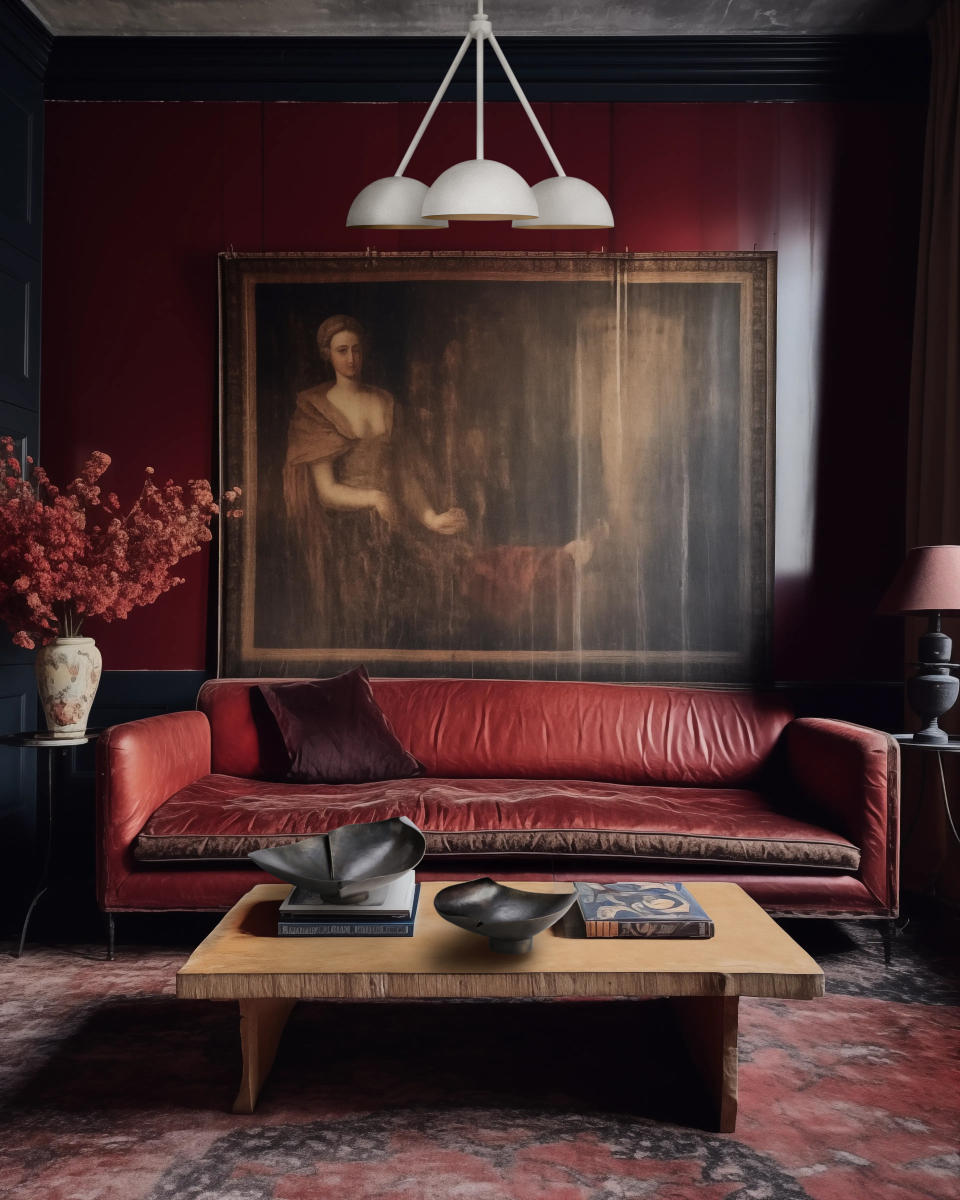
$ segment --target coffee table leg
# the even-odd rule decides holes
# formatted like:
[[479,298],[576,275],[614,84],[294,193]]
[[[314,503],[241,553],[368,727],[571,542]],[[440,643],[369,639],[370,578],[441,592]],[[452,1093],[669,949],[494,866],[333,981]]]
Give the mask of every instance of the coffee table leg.
[[288,999],[240,999],[239,1004],[241,1021],[242,1077],[239,1091],[233,1106],[233,1113],[253,1113],[260,1091],[273,1064],[281,1036],[296,1000]]
[[673,999],[673,1005],[690,1054],[708,1086],[715,1108],[718,1129],[722,1132],[734,1132],[736,1124],[738,1101],[738,996],[726,997],[678,997]]

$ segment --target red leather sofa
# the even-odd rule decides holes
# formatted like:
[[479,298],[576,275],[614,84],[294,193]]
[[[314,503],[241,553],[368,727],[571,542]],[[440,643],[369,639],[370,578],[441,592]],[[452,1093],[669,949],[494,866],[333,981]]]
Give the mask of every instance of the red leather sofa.
[[419,825],[428,839],[422,878],[467,878],[487,873],[499,879],[707,879],[739,882],[763,907],[778,915],[865,917],[896,916],[898,901],[898,746],[888,734],[834,720],[795,717],[782,697],[761,693],[643,685],[455,679],[377,679],[373,693],[402,743],[427,769],[422,777],[351,786],[277,783],[276,732],[259,714],[255,680],[219,679],[202,686],[196,710],[148,718],[108,729],[98,743],[98,898],[105,912],[224,909],[266,876],[245,857],[251,849],[321,833],[345,823],[405,814]]

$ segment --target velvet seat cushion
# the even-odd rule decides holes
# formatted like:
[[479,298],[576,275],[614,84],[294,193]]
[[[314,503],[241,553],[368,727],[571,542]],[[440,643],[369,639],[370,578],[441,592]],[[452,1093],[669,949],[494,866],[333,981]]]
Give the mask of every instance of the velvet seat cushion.
[[249,851],[323,833],[342,824],[407,816],[424,831],[430,857],[484,855],[629,857],[697,863],[730,863],[857,870],[861,851],[843,836],[780,811],[761,793],[745,789],[642,786],[570,780],[412,778],[349,786],[280,784],[212,773],[176,793],[154,812],[136,840],[133,853],[140,862],[242,860]]

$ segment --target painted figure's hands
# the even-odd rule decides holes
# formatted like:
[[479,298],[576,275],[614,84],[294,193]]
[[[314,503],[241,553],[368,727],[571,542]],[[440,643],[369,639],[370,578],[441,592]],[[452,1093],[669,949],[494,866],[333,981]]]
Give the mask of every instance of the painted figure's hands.
[[449,509],[442,513],[428,512],[423,519],[423,523],[427,529],[444,536],[451,536],[465,531],[468,525],[468,517],[462,508],[455,507]]
[[395,504],[393,500],[386,492],[376,491],[374,493],[373,508],[387,525],[391,527],[396,525],[398,521],[398,512]]

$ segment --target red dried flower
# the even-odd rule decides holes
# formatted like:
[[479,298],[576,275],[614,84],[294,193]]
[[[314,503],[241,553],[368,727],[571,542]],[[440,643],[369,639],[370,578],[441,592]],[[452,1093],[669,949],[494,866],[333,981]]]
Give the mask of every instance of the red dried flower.
[[[16,473],[5,478],[6,492],[0,491],[0,618],[12,632],[14,643],[28,649],[62,635],[76,635],[85,616],[99,616],[108,621],[125,618],[133,608],[149,604],[183,580],[170,572],[182,558],[198,552],[211,539],[210,522],[220,511],[207,480],[190,481],[185,489],[169,481],[161,488],[153,482],[154,468],[148,468],[141,494],[126,514],[121,514],[119,498],[111,491],[103,498],[97,482],[112,462],[108,455],[96,450],[83,464],[78,477],[61,490],[51,484],[43,468],[33,464],[28,482]],[[0,436],[0,457],[15,461],[13,439]],[[239,511],[231,508],[225,515],[234,517]]]

